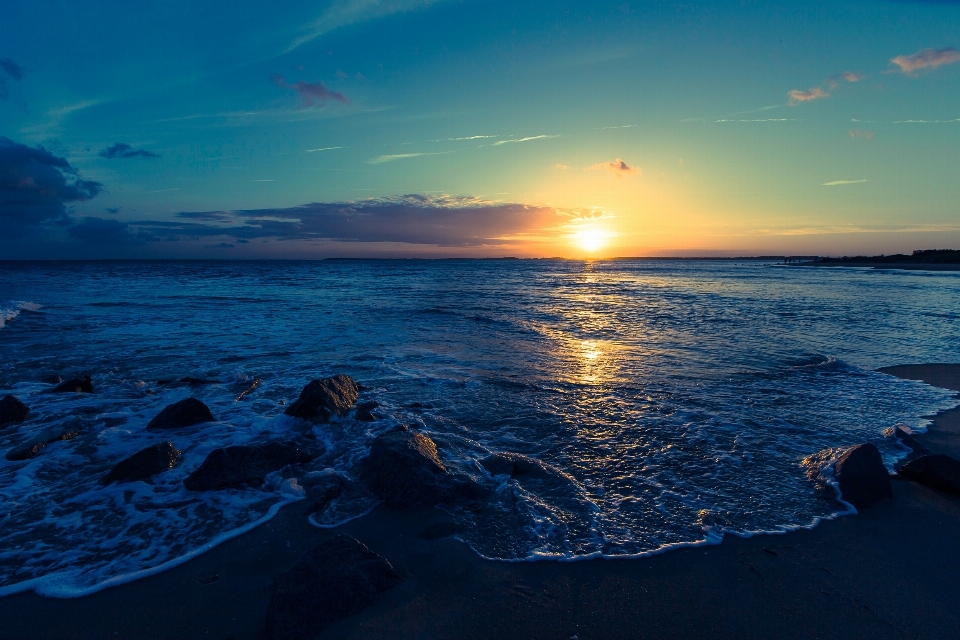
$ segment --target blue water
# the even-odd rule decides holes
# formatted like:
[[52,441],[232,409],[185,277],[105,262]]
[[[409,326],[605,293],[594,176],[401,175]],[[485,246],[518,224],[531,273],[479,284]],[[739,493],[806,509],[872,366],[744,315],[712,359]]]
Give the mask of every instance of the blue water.
[[[0,393],[13,393],[33,408],[29,422],[0,432],[0,454],[54,425],[70,424],[82,430],[79,438],[50,445],[31,461],[0,461],[0,594],[31,588],[50,595],[77,595],[173,564],[270,516],[280,504],[301,498],[306,478],[270,476],[263,488],[203,493],[185,492],[181,481],[214,447],[273,439],[319,438],[329,449],[302,476],[335,471],[349,477],[375,436],[401,422],[427,430],[450,465],[494,489],[496,498],[480,512],[452,509],[465,541],[484,557],[507,559],[643,554],[672,546],[715,540],[722,536],[809,526],[848,509],[835,499],[816,492],[801,460],[821,450],[867,441],[876,443],[890,464],[903,452],[884,431],[899,423],[922,429],[927,416],[956,403],[949,392],[875,372],[875,367],[910,362],[960,362],[960,273],[792,268],[757,262],[393,261],[326,261],[322,262],[0,263]],[[101,487],[96,480],[128,454],[167,438],[144,427],[162,407],[193,394],[208,404],[219,421],[169,435],[184,455],[181,465],[146,482]],[[344,372],[366,385],[383,418],[372,424],[343,420],[310,428],[281,414],[308,380]],[[492,477],[476,462],[493,451],[512,451],[538,458],[556,469],[547,479]],[[356,486],[313,522],[328,527],[370,510],[375,499]],[[43,375],[85,373],[93,375],[96,394],[48,394]],[[204,386],[161,386],[156,381],[188,376],[217,381]],[[240,402],[236,395],[257,377],[262,385]]]

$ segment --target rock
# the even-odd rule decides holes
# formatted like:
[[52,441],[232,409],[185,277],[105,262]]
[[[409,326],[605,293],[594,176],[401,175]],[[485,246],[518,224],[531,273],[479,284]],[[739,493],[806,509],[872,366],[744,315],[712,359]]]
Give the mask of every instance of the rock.
[[293,443],[283,442],[271,442],[263,445],[233,446],[213,450],[198,468],[191,473],[184,481],[184,486],[190,491],[213,490],[246,486],[258,487],[263,484],[265,476],[288,465],[308,462],[317,456],[302,449]]
[[520,478],[524,476],[542,478],[551,478],[562,473],[539,460],[521,454],[508,452],[501,452],[492,454],[480,462],[492,475],[508,475],[512,478]]
[[339,535],[317,545],[290,569],[279,576],[268,608],[265,637],[269,640],[311,640],[336,621],[358,613],[374,602],[377,595],[398,585],[402,579],[387,561],[350,536]]
[[125,482],[143,480],[174,467],[180,459],[182,452],[176,449],[172,442],[168,441],[145,448],[120,462],[105,476],[101,480],[101,484],[108,484],[114,482]]
[[892,492],[888,472],[884,466],[878,449],[873,444],[861,444],[846,450],[838,459],[834,466],[834,476],[839,486],[843,500],[852,504],[857,508],[867,507],[882,499],[892,499]]
[[376,420],[377,418],[371,411],[379,406],[377,402],[373,401],[368,401],[357,405],[356,412],[356,419],[359,421],[371,422]]
[[68,380],[57,385],[52,391],[59,393],[67,392],[88,393],[93,393],[92,378],[88,375],[86,375],[81,377]]
[[236,399],[237,401],[241,401],[248,395],[252,393],[259,387],[261,380],[257,378],[246,388],[240,393]]
[[147,430],[161,429],[179,428],[216,420],[207,406],[196,398],[191,397],[172,404],[166,407],[148,423]]
[[336,474],[325,474],[317,484],[307,487],[307,497],[312,500],[311,504],[304,510],[304,515],[323,512],[331,502],[342,495],[345,486],[345,482],[343,478]]
[[485,491],[470,478],[450,472],[439,458],[435,443],[426,435],[403,426],[376,437],[371,446],[370,454],[362,474],[374,493],[390,508],[406,508],[477,499],[485,496]]
[[46,375],[41,377],[40,381],[44,383],[57,385],[62,382],[61,376],[54,374]]
[[0,430],[10,425],[25,421],[30,411],[28,407],[13,395],[6,395],[0,402]]
[[914,438],[912,434],[905,431],[899,427],[895,427],[894,434],[903,444],[911,449],[914,455],[926,455],[933,452]]
[[303,389],[297,401],[290,405],[284,413],[291,416],[309,420],[316,420],[327,421],[332,413],[341,416],[345,415],[358,398],[359,393],[356,383],[348,376],[342,374],[337,376],[314,380],[307,384]]
[[29,459],[34,457],[45,447],[54,442],[72,439],[80,434],[80,430],[72,427],[61,427],[47,430],[20,447],[12,449],[5,456],[7,460],[16,461]]
[[899,468],[899,474],[909,479],[939,490],[960,496],[960,461],[944,454],[933,454],[925,455],[908,462]]

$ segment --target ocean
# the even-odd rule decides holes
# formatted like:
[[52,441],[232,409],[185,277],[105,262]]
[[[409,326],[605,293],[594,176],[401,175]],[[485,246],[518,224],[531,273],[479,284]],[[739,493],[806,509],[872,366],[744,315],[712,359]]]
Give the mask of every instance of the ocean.
[[[32,408],[28,421],[0,431],[0,453],[6,454],[47,429],[69,426],[79,436],[50,444],[28,461],[0,460],[0,596],[30,589],[50,596],[77,596],[169,568],[271,518],[282,505],[304,498],[300,476],[276,473],[258,488],[189,493],[181,482],[214,448],[276,439],[323,442],[327,452],[298,473],[302,476],[336,473],[351,481],[373,438],[401,423],[424,430],[434,439],[445,462],[491,489],[494,497],[483,509],[448,507],[465,542],[483,557],[507,561],[641,555],[743,535],[808,527],[851,510],[829,487],[829,469],[811,468],[813,454],[863,442],[876,443],[889,466],[906,453],[891,434],[896,424],[922,430],[929,416],[958,402],[950,392],[876,372],[877,367],[902,363],[960,362],[960,273],[786,266],[761,261],[331,260],[295,262],[0,262],[0,396],[11,392]],[[312,426],[282,414],[308,380],[346,373],[366,387],[360,399],[379,402],[375,423],[341,419]],[[168,438],[185,453],[179,466],[146,481],[102,486],[98,481],[113,465],[134,452]],[[164,406],[191,395],[208,404],[218,421],[165,434],[144,427]],[[329,528],[370,511],[378,502],[353,481],[344,495],[310,521]],[[548,464],[551,473],[534,477],[491,476],[477,461],[502,451],[522,453]],[[52,394],[48,376],[92,375],[93,394]],[[260,386],[238,400],[255,379]]]

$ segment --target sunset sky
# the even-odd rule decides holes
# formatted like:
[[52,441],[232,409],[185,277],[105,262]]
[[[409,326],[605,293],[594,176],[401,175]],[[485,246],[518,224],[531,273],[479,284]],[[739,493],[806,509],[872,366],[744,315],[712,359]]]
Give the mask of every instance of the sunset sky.
[[110,257],[565,256],[816,254],[891,253],[923,248],[960,248],[960,2],[501,2],[489,0],[346,0],[302,2],[99,2],[6,0],[0,16],[0,258]]

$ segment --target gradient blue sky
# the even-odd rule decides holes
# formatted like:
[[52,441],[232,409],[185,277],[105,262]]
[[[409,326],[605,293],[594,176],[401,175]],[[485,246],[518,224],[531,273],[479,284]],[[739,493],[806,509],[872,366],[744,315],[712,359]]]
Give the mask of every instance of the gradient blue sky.
[[63,2],[7,0],[0,11],[0,137],[0,258],[105,257],[554,256],[888,253],[923,248],[960,248],[960,2],[707,2],[510,2],[459,0],[340,0],[332,2]]

